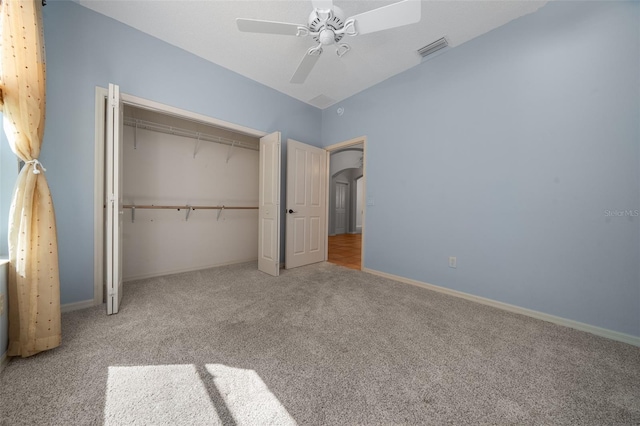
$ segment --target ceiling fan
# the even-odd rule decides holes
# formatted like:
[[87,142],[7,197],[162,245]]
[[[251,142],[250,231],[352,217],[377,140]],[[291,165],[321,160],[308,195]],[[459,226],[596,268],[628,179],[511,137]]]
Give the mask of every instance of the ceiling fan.
[[301,37],[311,36],[318,44],[308,50],[289,82],[298,84],[303,83],[312,70],[323,51],[324,46],[335,45],[337,54],[340,58],[351,49],[347,43],[341,42],[345,35],[352,36],[376,32],[419,22],[421,18],[421,2],[417,0],[405,0],[355,15],[345,20],[343,11],[338,7],[333,5],[333,0],[312,0],[313,10],[309,16],[307,25],[260,20],[237,18],[236,22],[239,30],[245,32],[286,35]]

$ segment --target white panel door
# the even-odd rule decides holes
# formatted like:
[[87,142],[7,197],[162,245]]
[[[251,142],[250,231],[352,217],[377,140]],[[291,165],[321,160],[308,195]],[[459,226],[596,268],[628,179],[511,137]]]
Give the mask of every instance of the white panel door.
[[273,276],[279,276],[280,252],[280,170],[281,136],[279,131],[260,138],[259,186],[259,208],[258,269]]
[[347,206],[348,184],[340,182],[337,182],[335,186],[335,192],[336,198],[335,203],[335,234],[343,234],[347,232],[346,226],[347,218]]
[[287,269],[323,261],[325,260],[326,218],[326,173],[327,155],[326,150],[288,139],[287,146],[287,206],[285,264]]
[[122,232],[123,228],[122,190],[123,182],[123,122],[122,118],[123,114],[122,102],[120,98],[119,85],[109,84],[106,137],[106,198],[105,202],[107,223],[106,238],[107,314],[114,314],[118,313],[123,294],[122,273],[123,250],[122,245],[123,236]]

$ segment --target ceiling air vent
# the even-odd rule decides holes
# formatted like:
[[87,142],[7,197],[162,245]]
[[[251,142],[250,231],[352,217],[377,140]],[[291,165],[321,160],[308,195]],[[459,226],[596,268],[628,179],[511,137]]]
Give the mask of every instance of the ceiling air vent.
[[328,107],[336,103],[336,100],[329,97],[323,94],[321,94],[308,101],[309,104],[318,108],[323,109]]
[[443,37],[417,50],[418,54],[423,58],[427,57],[427,56],[432,54],[439,50],[444,48],[448,46],[447,38]]

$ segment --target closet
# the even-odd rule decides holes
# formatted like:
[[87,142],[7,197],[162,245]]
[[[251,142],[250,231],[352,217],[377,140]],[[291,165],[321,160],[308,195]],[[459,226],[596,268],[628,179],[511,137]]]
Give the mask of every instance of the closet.
[[96,128],[95,269],[94,300],[99,303],[106,301],[108,315],[117,313],[123,297],[123,282],[143,278],[256,260],[258,270],[273,276],[279,276],[281,264],[281,215],[286,211],[285,267],[288,269],[326,260],[326,150],[289,139],[286,163],[288,171],[286,209],[281,205],[281,134],[263,132],[152,101],[121,93],[118,85],[110,84],[108,89],[96,88]]
[[259,142],[258,138],[159,112],[123,104],[122,162],[123,172],[122,201],[123,205],[122,274],[124,281],[255,260],[258,256],[258,234]]

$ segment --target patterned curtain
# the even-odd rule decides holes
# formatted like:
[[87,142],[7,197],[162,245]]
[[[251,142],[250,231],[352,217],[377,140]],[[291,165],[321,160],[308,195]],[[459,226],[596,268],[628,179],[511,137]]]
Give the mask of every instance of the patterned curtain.
[[38,161],[45,124],[45,59],[40,0],[1,0],[0,15],[0,95],[4,129],[12,150],[25,164],[17,179],[9,216],[9,342],[8,355],[26,357],[57,346],[61,344],[61,330],[58,259],[55,217],[52,200],[42,164]]

